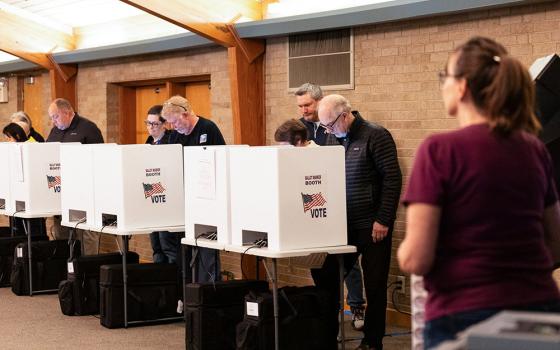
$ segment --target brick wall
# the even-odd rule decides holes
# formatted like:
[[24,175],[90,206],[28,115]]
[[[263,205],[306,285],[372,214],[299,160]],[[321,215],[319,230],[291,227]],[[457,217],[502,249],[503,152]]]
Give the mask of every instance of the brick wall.
[[[554,3],[486,11],[354,28],[354,48],[355,90],[331,91],[326,93],[338,93],[348,98],[355,109],[359,110],[366,119],[379,123],[389,129],[396,141],[400,163],[406,184],[416,148],[425,137],[435,132],[457,128],[456,120],[445,115],[440,94],[437,72],[443,68],[452,49],[474,35],[489,36],[504,44],[510,52],[521,60],[528,67],[536,58],[560,51],[560,3]],[[266,84],[267,142],[272,143],[275,129],[285,120],[297,116],[295,98],[287,92],[287,38],[268,39],[266,62]],[[399,207],[393,243],[393,257],[404,235],[405,224],[404,209]],[[397,304],[403,309],[409,312],[409,295],[396,294]],[[389,282],[393,281],[400,272],[394,258],[391,265]],[[303,270],[293,272],[308,283],[308,272]]]

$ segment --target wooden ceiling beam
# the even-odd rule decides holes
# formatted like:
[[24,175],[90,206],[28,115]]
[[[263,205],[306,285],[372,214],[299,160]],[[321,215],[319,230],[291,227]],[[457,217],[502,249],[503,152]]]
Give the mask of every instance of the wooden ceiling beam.
[[51,53],[46,55],[53,67],[52,69],[56,70],[64,82],[68,82],[70,79],[76,75],[78,70],[76,65],[58,64],[55,60]]
[[163,1],[141,0],[120,0],[123,2],[183,28],[225,47],[234,47],[243,41],[248,41],[243,44],[246,48],[244,51],[252,51],[250,40],[242,39],[233,34],[227,23],[233,19],[236,20],[243,16],[255,19],[262,19],[261,4],[254,0],[224,0],[212,2],[194,0],[190,1],[169,0]]
[[170,0],[162,1],[140,0],[120,0],[123,2],[178,26],[190,31],[219,44],[228,47],[235,46],[236,42],[227,28],[224,23],[217,23],[208,18],[205,18],[205,14],[197,10],[196,6],[196,1],[174,1]]
[[264,40],[248,40],[240,38],[238,33],[233,24],[225,24],[230,33],[233,37],[236,43],[236,45],[242,52],[245,56],[249,64],[253,63],[255,59],[262,55],[265,50]]
[[76,81],[77,75],[73,75],[72,77],[64,76],[61,74],[61,70],[55,69],[50,69],[49,72],[51,92],[51,100],[58,98],[64,98],[71,103],[75,110],[78,110],[77,101],[76,85]]
[[58,49],[70,50],[74,49],[74,41],[72,35],[45,26],[4,9],[0,9],[0,32],[2,36],[0,40],[0,50],[48,69],[53,69],[54,66],[46,54]]
[[[264,54],[255,58],[252,63],[248,62],[246,56],[239,47],[232,47],[228,49],[228,60],[230,83],[232,112],[234,135],[234,144],[247,144],[253,146],[260,146],[266,144],[266,129],[264,79]],[[264,43],[261,44],[264,52]]]

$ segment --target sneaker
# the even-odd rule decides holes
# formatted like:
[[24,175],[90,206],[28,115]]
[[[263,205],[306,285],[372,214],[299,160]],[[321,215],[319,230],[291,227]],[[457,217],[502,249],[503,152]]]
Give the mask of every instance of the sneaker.
[[184,307],[182,300],[178,300],[178,303],[176,312],[179,314],[183,313],[183,305]]
[[353,329],[357,331],[362,331],[364,326],[364,315],[365,311],[364,307],[351,307],[352,319],[352,320],[351,324]]

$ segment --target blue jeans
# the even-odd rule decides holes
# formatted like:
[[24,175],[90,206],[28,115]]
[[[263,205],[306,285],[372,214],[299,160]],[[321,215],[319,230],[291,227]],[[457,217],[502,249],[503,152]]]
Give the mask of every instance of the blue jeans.
[[[506,309],[498,308],[491,308],[462,312],[445,316],[426,322],[424,330],[424,345],[425,349],[431,349],[436,347],[441,343],[448,340],[454,340],[457,333],[462,331],[475,324],[476,324]],[[507,310],[547,312],[560,312],[560,300],[536,304],[507,308]]]
[[180,240],[181,236],[179,233],[163,231],[153,232],[150,235],[150,239],[153,252],[153,263],[177,263],[177,257],[179,253],[180,247]]
[[362,273],[359,261],[356,262],[347,274],[345,280],[346,285],[347,289],[347,302],[350,307],[363,307],[365,303],[363,292],[363,288]]

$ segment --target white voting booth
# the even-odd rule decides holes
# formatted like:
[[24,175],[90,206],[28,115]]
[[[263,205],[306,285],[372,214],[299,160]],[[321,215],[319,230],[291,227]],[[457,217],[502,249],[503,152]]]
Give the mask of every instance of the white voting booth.
[[264,147],[234,148],[230,150],[230,161],[232,220],[232,245],[251,245],[255,240],[267,238],[269,250],[288,250],[347,245],[346,224],[345,166],[344,150],[343,146],[313,147],[269,146]]
[[176,226],[184,226],[184,204],[182,156],[182,145],[108,145],[93,148],[93,166],[95,219],[93,224],[97,227],[115,226],[120,230],[132,230],[142,228]]
[[3,170],[0,173],[0,213],[6,213],[8,214],[13,213],[14,209],[11,209],[10,190],[10,169],[9,152],[11,143],[3,142],[5,143],[0,143],[0,162],[3,166]]
[[194,239],[210,232],[216,232],[218,242],[225,244],[231,244],[231,214],[230,191],[229,156],[231,148],[249,147],[245,145],[235,146],[214,146],[184,147],[185,216],[185,237]]
[[93,153],[94,148],[115,146],[115,144],[89,144],[68,143],[60,145],[61,180],[62,180],[61,202],[62,222],[69,225],[75,225],[79,223],[85,225],[94,226],[95,209],[94,200],[94,180]]
[[61,181],[59,155],[60,143],[13,143],[8,146],[10,181],[10,201],[9,206],[12,212],[24,212],[29,215],[48,213],[56,213],[60,212],[61,188]]

